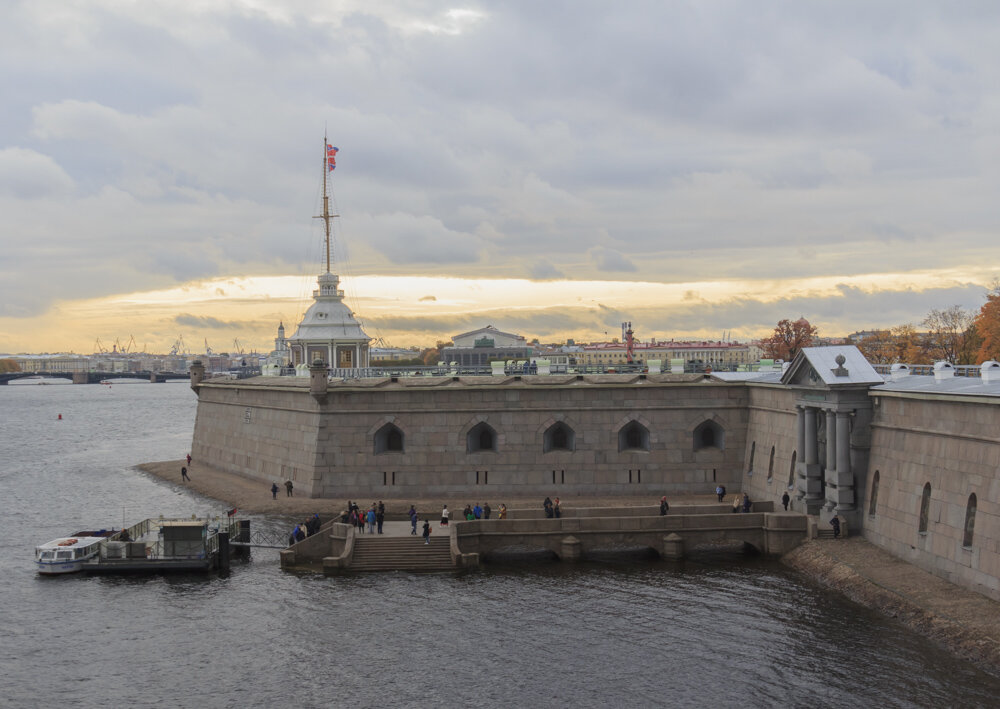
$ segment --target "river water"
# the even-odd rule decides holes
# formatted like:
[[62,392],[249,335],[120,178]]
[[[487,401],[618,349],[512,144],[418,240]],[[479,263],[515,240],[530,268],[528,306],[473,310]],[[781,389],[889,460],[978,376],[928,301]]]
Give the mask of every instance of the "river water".
[[[184,457],[190,442],[197,399],[185,384],[120,383],[109,386],[0,386],[0,638],[0,706],[230,707],[522,706],[997,706],[1000,680],[974,669],[896,623],[818,587],[776,562],[723,554],[683,562],[544,564],[455,575],[397,573],[336,578],[281,572],[274,550],[260,550],[226,576],[38,577],[33,568],[33,545],[87,527],[117,526],[160,514],[184,516],[221,511],[225,505],[132,469],[137,463]],[[259,515],[251,523],[257,528],[287,530],[287,520]]]

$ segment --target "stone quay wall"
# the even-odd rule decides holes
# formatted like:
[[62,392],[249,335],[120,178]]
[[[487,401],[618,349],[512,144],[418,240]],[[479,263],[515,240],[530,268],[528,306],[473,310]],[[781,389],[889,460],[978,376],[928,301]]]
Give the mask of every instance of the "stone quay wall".
[[[239,381],[208,381],[198,384],[199,404],[192,454],[220,469],[267,481],[292,479],[298,493],[319,497],[342,497],[364,493],[389,497],[445,495],[455,493],[490,495],[682,494],[711,492],[719,482],[735,489],[743,464],[746,424],[746,386],[712,381],[700,375],[567,376],[391,378],[330,382],[322,396],[311,394],[307,379],[263,378]],[[564,446],[546,451],[546,432],[560,422],[569,434]],[[401,434],[401,451],[379,445],[377,438],[389,425]],[[494,446],[482,451],[469,444],[486,425]],[[637,447],[623,447],[622,428],[638,424]],[[709,446],[697,430],[708,421],[714,427]]]
[[[868,480],[862,511],[865,538],[900,558],[955,583],[1000,601],[1000,402],[996,398],[954,397],[913,393],[871,391],[875,406]],[[971,545],[964,542],[971,498],[976,496]],[[922,506],[926,530],[921,532]],[[929,486],[926,506],[924,491]]]

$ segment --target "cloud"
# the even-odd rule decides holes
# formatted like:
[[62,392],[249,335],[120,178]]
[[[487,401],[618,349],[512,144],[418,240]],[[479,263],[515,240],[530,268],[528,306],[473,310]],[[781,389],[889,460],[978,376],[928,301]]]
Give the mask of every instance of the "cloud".
[[592,260],[598,271],[605,272],[611,271],[626,272],[633,272],[637,270],[635,265],[631,261],[618,251],[604,248],[593,249],[590,255]]
[[178,325],[185,327],[219,329],[237,329],[246,325],[245,323],[232,321],[223,321],[213,317],[207,316],[197,316],[189,314],[181,314],[174,317],[174,322]]
[[31,201],[47,198],[55,199],[64,198],[71,194],[74,188],[74,181],[58,164],[53,158],[30,149],[16,148],[7,148],[0,151],[0,195]]
[[428,295],[420,298],[419,297],[419,302],[433,302],[438,301],[436,297],[432,295]]
[[541,260],[529,266],[529,274],[532,279],[537,280],[553,280],[565,278],[565,275],[549,262],[545,260]]

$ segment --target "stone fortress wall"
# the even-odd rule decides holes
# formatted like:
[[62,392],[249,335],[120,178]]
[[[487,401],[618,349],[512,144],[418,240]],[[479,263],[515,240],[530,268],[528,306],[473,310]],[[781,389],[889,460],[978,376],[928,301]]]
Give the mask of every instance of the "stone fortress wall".
[[269,482],[290,479],[301,493],[321,497],[351,497],[361,494],[416,497],[455,494],[506,495],[654,495],[710,492],[719,483],[738,487],[745,445],[747,387],[717,382],[701,375],[650,375],[485,377],[431,377],[331,382],[322,396],[313,396],[307,381],[291,377],[202,383],[198,388],[199,402],[192,455],[218,468]]
[[876,411],[872,427],[872,450],[863,516],[864,537],[895,555],[948,580],[1000,601],[1000,400],[996,398],[954,397],[924,393],[872,391]]
[[405,377],[327,382],[324,370],[312,379],[281,377],[204,382],[191,374],[200,401],[191,455],[216,467],[269,483],[292,479],[299,495],[352,498],[368,494],[385,498],[458,495],[484,499],[507,495],[645,495],[706,494],[722,483],[731,495],[745,490],[754,501],[772,501],[777,509],[784,491],[792,497],[791,509],[816,515],[822,529],[836,513],[850,529],[901,558],[1000,601],[1000,384],[972,382],[972,394],[959,395],[932,377],[909,377],[910,390],[888,383],[837,388],[815,378],[820,360],[794,366],[784,374],[747,381],[700,375],[541,375],[517,377]]

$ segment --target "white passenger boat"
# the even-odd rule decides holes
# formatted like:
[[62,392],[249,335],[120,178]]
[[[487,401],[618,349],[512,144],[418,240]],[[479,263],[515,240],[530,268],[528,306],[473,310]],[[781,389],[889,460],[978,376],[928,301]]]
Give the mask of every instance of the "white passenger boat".
[[83,568],[83,564],[98,555],[101,543],[120,534],[120,530],[100,530],[98,531],[81,531],[69,537],[61,537],[36,547],[35,560],[38,573],[47,575],[78,572]]

